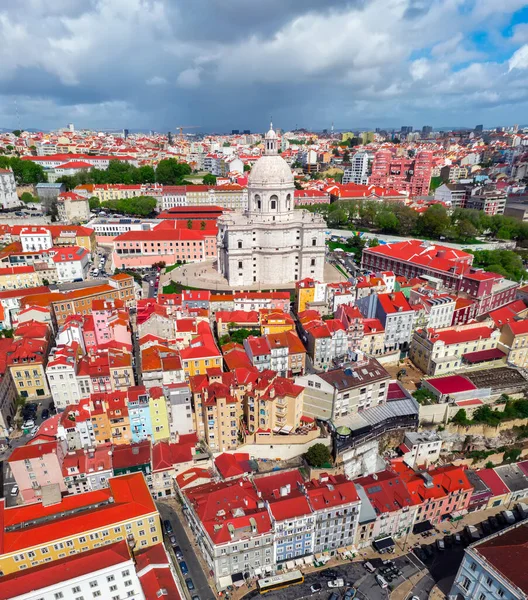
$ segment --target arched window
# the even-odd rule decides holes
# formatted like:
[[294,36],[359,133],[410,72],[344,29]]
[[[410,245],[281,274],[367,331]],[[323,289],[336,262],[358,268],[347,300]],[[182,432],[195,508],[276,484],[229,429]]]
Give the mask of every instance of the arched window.
[[242,247],[242,240],[238,240],[238,248],[241,249]]
[[286,206],[287,210],[291,210],[291,194],[287,194],[286,199]]
[[270,199],[270,209],[273,210],[277,210],[278,198],[276,195],[272,195]]
[[318,239],[314,238],[312,240],[312,246],[316,246],[317,244],[317,240]]
[[259,209],[260,211],[261,207],[261,199],[259,195],[257,193],[254,197],[254,200],[256,204],[258,210]]

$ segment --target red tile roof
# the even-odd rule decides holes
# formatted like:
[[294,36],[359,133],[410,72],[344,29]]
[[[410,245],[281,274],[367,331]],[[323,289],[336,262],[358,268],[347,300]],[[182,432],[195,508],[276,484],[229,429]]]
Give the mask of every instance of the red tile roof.
[[[87,528],[98,529],[155,512],[156,508],[142,473],[135,473],[109,479],[109,488],[101,490],[63,497],[59,503],[46,507],[40,504],[35,504],[5,508],[3,501],[0,505],[0,522],[4,525],[0,531],[0,553],[15,552],[29,547],[46,544],[58,539],[73,537],[87,531]],[[30,522],[45,517],[50,519],[20,529],[7,531],[6,528],[25,522]],[[76,512],[60,518],[60,514],[74,509],[82,509]],[[98,503],[107,503],[96,509],[88,508]],[[111,496],[114,502],[108,503]]]
[[126,541],[121,541],[107,546],[87,551],[21,571],[0,578],[0,600],[7,600],[14,597],[18,597],[26,594],[34,596],[37,591],[49,587],[62,584],[70,580],[85,576],[89,576],[107,568],[125,563],[130,560],[130,554]]
[[508,494],[510,490],[509,489],[494,469],[490,468],[491,469],[486,469],[478,470],[477,473],[478,477],[486,484],[492,493],[493,496],[500,496]]
[[223,479],[227,479],[232,477],[241,476],[247,473],[251,473],[252,470],[249,464],[249,454],[245,453],[236,453],[230,454],[226,453],[222,453],[214,459],[215,465]]
[[359,502],[359,498],[357,491],[353,482],[348,480],[344,475],[331,475],[321,474],[319,480],[314,479],[306,484],[306,488],[310,503],[314,511],[321,510],[328,510],[334,507],[353,502]]

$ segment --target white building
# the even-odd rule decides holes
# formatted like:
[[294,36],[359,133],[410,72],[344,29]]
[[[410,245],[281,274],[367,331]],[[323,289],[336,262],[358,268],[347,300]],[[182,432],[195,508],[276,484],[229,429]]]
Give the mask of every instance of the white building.
[[290,168],[277,151],[277,136],[272,127],[265,136],[265,154],[254,165],[248,180],[248,210],[242,214],[230,213],[222,215],[218,220],[218,270],[228,281],[230,286],[268,285],[289,283],[308,277],[323,280],[325,253],[325,223],[320,215],[301,210],[294,210],[294,179]]
[[16,578],[11,581],[9,596],[2,596],[13,600],[71,600],[100,598],[104,600],[122,599],[146,600],[133,560],[128,549],[126,541],[122,541],[90,551],[81,553],[47,564],[41,578],[31,569],[16,574]]
[[72,282],[78,280],[85,280],[89,269],[90,261],[90,253],[84,248],[73,246],[62,248],[54,248],[50,253],[54,265],[57,271],[57,280],[62,283],[67,282]]
[[354,483],[341,474],[335,475],[321,474],[318,480],[313,479],[305,485],[308,498],[315,515],[314,552],[334,551],[340,548],[354,545],[358,524],[359,513],[361,502],[356,490]]
[[186,194],[187,186],[167,186],[163,186],[162,196],[158,198],[158,203],[162,204],[158,208],[158,210],[166,210],[177,207],[187,206],[187,198]]
[[46,374],[53,400],[57,409],[62,411],[66,406],[78,403],[83,396],[79,387],[77,379],[77,358],[75,352],[72,348],[62,346],[53,348],[50,353],[49,359],[46,368]]
[[170,407],[170,428],[171,434],[177,433],[181,435],[192,433],[195,431],[192,404],[192,395],[189,386],[185,383],[175,383],[164,388],[164,392]]
[[368,185],[368,166],[369,158],[367,152],[356,152],[351,159],[351,166],[346,168],[343,175],[342,183],[344,184],[353,183],[361,185]]
[[0,205],[3,209],[18,207],[23,203],[19,199],[16,192],[16,184],[13,172],[10,170],[4,169],[0,169]]
[[527,554],[526,550],[528,542],[528,527],[522,522],[507,529],[487,537],[467,548],[451,589],[449,597],[454,598],[485,600],[499,599],[506,600],[524,600],[528,597],[523,565]]
[[73,192],[65,192],[58,195],[57,204],[57,208],[59,220],[63,222],[77,224],[85,222],[90,219],[90,215],[89,200],[82,196]]
[[437,432],[433,430],[432,431],[410,432],[406,432],[402,446],[400,446],[404,453],[404,462],[412,468],[420,466],[428,466],[439,461],[442,445],[442,441],[439,437]]
[[53,241],[51,232],[47,229],[36,226],[35,226],[22,229],[19,236],[23,252],[32,252],[49,249],[53,247]]

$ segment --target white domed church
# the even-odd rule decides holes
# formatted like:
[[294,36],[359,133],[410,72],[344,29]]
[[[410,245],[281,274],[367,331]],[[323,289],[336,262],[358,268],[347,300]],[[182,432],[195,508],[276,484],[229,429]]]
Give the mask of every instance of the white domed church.
[[321,215],[302,210],[294,210],[294,178],[290,167],[278,153],[277,146],[279,141],[272,125],[265,137],[265,153],[254,165],[248,178],[248,210],[243,213],[227,213],[218,218],[218,269],[232,287],[239,287],[258,285],[266,286],[281,285],[309,277],[322,281],[323,277],[325,254],[325,222]]

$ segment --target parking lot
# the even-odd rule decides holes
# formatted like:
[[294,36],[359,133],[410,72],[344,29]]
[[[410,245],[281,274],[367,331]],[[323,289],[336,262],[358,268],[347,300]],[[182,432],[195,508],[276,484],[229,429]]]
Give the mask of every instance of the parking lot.
[[[266,598],[273,600],[298,600],[309,597],[315,600],[327,600],[334,591],[341,597],[345,594],[345,590],[352,587],[356,589],[356,596],[362,600],[386,600],[392,590],[424,568],[423,564],[411,553],[391,560],[386,565],[381,558],[363,562],[353,562],[328,569],[322,568],[306,575],[304,583],[273,592],[266,593]],[[382,588],[376,580],[376,575],[381,575],[389,568],[398,573],[393,576],[387,576],[388,587]],[[345,586],[332,589],[327,583],[335,578],[343,578]],[[260,596],[256,589],[244,596],[244,600]],[[365,568],[366,562],[370,562],[375,569],[375,572],[371,572]],[[320,585],[321,591],[315,590]],[[419,600],[425,600],[425,596]],[[314,591],[311,586],[315,586]]]

